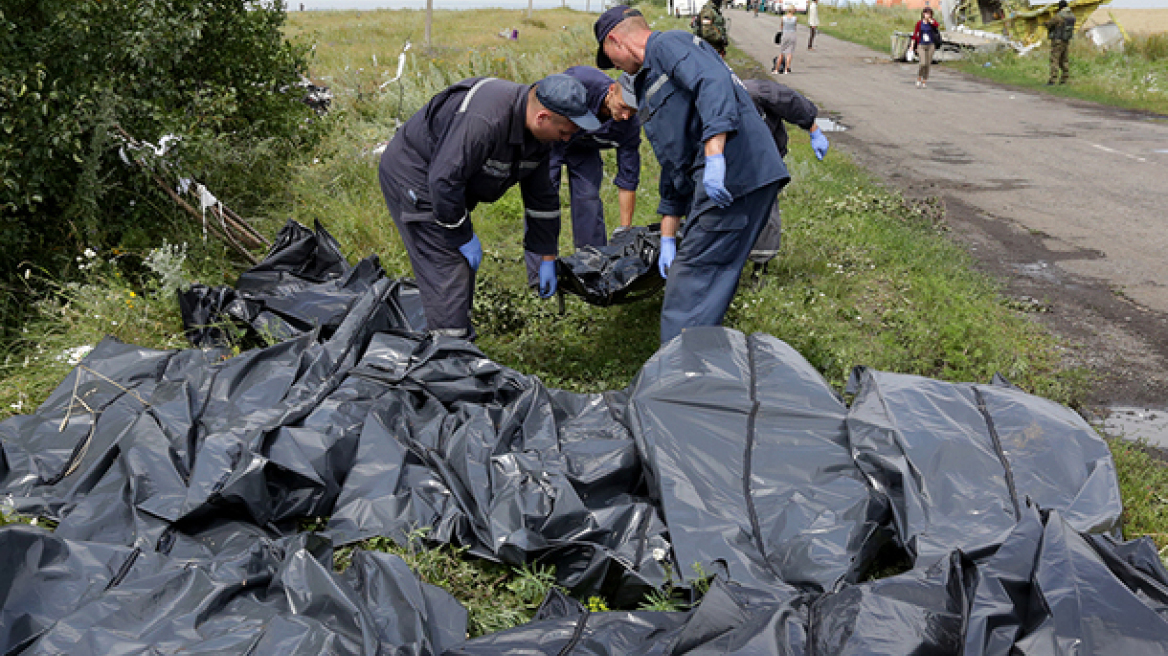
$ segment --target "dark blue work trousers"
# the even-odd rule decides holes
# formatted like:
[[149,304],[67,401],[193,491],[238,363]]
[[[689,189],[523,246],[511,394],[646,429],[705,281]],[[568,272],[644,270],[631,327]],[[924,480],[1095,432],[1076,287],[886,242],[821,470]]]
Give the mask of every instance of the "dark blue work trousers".
[[606,245],[607,239],[603,205],[600,196],[600,189],[603,178],[603,166],[600,148],[573,148],[569,147],[561,156],[557,148],[553,150],[550,159],[550,171],[553,185],[559,190],[561,182],[561,167],[567,165],[574,246],[577,251],[585,246],[601,247]]
[[382,190],[389,210],[405,245],[419,290],[429,332],[474,340],[475,334],[471,318],[471,313],[475,282],[475,273],[459,250],[450,244],[449,230],[441,227],[433,219],[431,213],[406,210],[408,206],[400,201],[395,188],[382,182]]
[[769,217],[782,183],[775,182],[736,198],[727,209],[714,206],[687,220],[681,229],[677,255],[668,272],[661,316],[661,343],[665,344],[689,327],[720,325],[736,291],[740,275],[752,248]]

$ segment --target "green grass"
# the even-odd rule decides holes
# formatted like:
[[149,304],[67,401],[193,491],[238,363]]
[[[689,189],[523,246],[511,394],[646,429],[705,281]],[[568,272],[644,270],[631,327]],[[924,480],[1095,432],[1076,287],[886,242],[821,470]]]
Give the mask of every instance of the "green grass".
[[[936,201],[911,201],[879,185],[838,150],[817,162],[802,131],[794,130],[788,164],[794,180],[783,193],[783,251],[758,282],[744,282],[727,317],[727,325],[748,332],[763,331],[790,342],[840,390],[854,364],[957,381],[986,381],[998,371],[1026,390],[1075,406],[1091,381],[1087,372],[1062,365],[1065,347],[1003,297],[996,282],[972,272],[969,256],[947,239],[943,207]],[[318,219],[336,236],[352,261],[376,252],[391,276],[409,275],[410,265],[378,189],[374,148],[434,93],[464,76],[491,74],[527,82],[593,59],[592,14],[552,9],[525,23],[522,11],[438,12],[432,51],[421,50],[420,12],[293,12],[288,33],[317,43],[313,79],[330,85],[337,97],[322,144],[304,157],[286,194],[270,201],[270,215],[260,221],[272,233],[288,216],[308,225]],[[624,388],[657,347],[660,297],[624,307],[595,308],[569,297],[562,315],[554,301],[541,301],[527,289],[522,258],[522,206],[516,189],[498,202],[475,211],[474,222],[486,252],[474,305],[481,349],[500,363],[539,376],[547,385],[581,392]],[[143,263],[146,251],[80,256],[88,266],[79,282],[65,283],[44,272],[30,272],[30,279],[49,291],[20,339],[4,343],[0,376],[0,418],[32,410],[71,368],[62,356],[71,347],[95,343],[108,332],[128,342],[159,348],[185,347],[175,302],[161,275]],[[546,570],[516,569],[467,558],[458,548],[423,550],[375,538],[360,546],[402,554],[427,582],[443,586],[469,608],[472,634],[487,633],[526,621],[552,580]],[[1161,466],[1122,443],[1113,443],[1123,481],[1128,536],[1147,535],[1168,546],[1168,480]],[[234,272],[207,247],[170,266],[170,274],[219,285]],[[654,223],[659,169],[646,142],[635,223]],[[380,88],[396,71],[396,58],[406,40],[414,42],[403,79]],[[729,62],[744,77],[762,72],[758,64],[732,49]],[[602,190],[611,229],[618,213],[616,188],[607,183]],[[668,590],[644,601],[645,608],[676,609],[677,602]],[[684,26],[651,7],[646,10],[659,29]],[[493,34],[508,25],[520,29],[519,41],[502,41]],[[569,251],[570,230],[563,230],[561,251]],[[606,609],[605,599],[592,599],[589,607]],[[836,17],[824,10],[825,30]]]
[[[1067,85],[1045,86],[1049,73],[1049,46],[1043,45],[1022,56],[1007,48],[993,53],[976,53],[961,61],[943,62],[942,66],[1003,84],[1119,107],[1168,115],[1168,35],[1159,34],[1148,36],[1137,36],[1129,41],[1123,53],[1099,51],[1081,34],[1072,41],[1070,56],[1071,80]],[[885,7],[854,5],[848,8],[821,7],[821,29],[830,35],[867,46],[883,54],[890,53],[890,38],[895,31],[911,33],[920,12],[902,7]]]

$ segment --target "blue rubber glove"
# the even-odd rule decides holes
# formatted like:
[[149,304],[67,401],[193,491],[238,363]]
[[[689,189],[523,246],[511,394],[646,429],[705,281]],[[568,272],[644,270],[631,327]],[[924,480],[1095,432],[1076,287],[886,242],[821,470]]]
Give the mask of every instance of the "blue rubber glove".
[[817,130],[810,133],[811,145],[818,159],[822,161],[829,149],[829,142],[822,130]]
[[714,203],[721,207],[728,207],[733,201],[733,197],[724,185],[725,171],[725,159],[723,154],[705,156],[703,183],[707,194]]
[[483,258],[483,252],[480,240],[476,234],[472,234],[472,239],[458,248],[460,252],[468,262],[473,271],[477,272]]
[[539,268],[539,296],[544,299],[549,298],[554,295],[557,289],[557,282],[555,260],[541,260]]
[[658,263],[659,267],[659,272],[662,278],[666,280],[668,270],[672,264],[676,256],[676,241],[675,237],[666,237],[662,236]]

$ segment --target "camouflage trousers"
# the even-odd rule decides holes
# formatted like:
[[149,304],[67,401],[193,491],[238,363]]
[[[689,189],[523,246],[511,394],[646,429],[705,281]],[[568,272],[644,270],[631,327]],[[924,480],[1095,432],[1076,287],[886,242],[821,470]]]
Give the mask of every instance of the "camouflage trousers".
[[1053,85],[1055,82],[1066,83],[1069,77],[1069,67],[1068,56],[1069,42],[1061,40],[1056,40],[1051,42],[1050,64],[1050,75],[1048,83]]

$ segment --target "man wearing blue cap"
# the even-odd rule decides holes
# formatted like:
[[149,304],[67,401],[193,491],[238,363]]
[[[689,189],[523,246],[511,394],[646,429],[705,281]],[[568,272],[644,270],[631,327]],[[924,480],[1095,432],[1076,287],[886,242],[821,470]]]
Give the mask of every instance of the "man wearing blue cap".
[[737,288],[738,280],[751,249],[768,218],[776,195],[790,179],[774,141],[742,83],[707,42],[683,31],[654,32],[638,10],[619,5],[604,12],[593,26],[599,46],[597,61],[599,68],[616,68],[637,76],[635,86],[643,127],[661,166],[659,213],[662,217],[662,241],[659,262],[660,274],[667,279],[661,319],[661,343],[666,343],[687,327],[720,324]]
[[[615,148],[618,171],[612,183],[618,188],[619,212],[619,225],[614,234],[631,227],[636,205],[636,190],[639,184],[640,166],[640,125],[635,118],[636,104],[632,78],[624,73],[615,81],[601,70],[587,66],[574,66],[564,72],[581,82],[587,91],[588,108],[602,122],[596,130],[579,130],[569,141],[553,144],[550,158],[550,175],[556,190],[560,188],[562,168],[567,167],[574,247],[578,250],[586,246],[601,247],[607,244],[607,233],[600,191],[604,173],[601,150]],[[531,253],[526,253],[529,284],[536,286],[540,257]]]
[[555,262],[560,225],[559,196],[550,179],[548,158],[552,142],[566,141],[579,129],[593,130],[601,125],[588,108],[585,88],[577,79],[557,73],[530,86],[493,78],[473,78],[457,83],[436,95],[398,130],[382,155],[379,168],[379,183],[388,208],[405,244],[421,294],[429,331],[434,334],[474,339],[471,315],[475,276],[483,256],[482,245],[475,234],[470,214],[479,202],[496,202],[513,184],[520,184],[525,210],[525,249],[540,256],[539,289],[542,298],[553,296],[556,287]]

